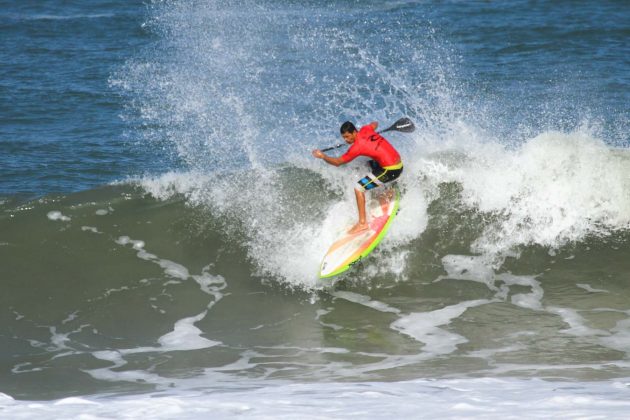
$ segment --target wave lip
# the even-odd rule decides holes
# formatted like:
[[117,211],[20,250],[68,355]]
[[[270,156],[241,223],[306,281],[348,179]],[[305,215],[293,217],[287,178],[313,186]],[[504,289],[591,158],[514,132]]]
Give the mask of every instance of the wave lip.
[[630,180],[627,175],[630,170],[630,156],[625,150],[612,148],[587,133],[578,131],[573,133],[545,132],[535,137],[516,149],[497,148],[468,151],[464,162],[455,166],[443,165],[432,181],[436,183],[454,181],[461,185],[461,198],[464,205],[489,216],[481,234],[470,247],[473,252],[489,255],[505,254],[523,246],[537,245],[556,249],[568,243],[581,241],[590,235],[604,235],[630,227]]

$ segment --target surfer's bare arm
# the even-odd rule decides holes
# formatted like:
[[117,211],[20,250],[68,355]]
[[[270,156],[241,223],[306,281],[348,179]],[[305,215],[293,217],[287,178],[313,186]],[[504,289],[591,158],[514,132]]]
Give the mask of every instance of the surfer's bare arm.
[[328,156],[322,152],[318,149],[317,149],[312,152],[312,155],[316,158],[322,159],[328,163],[334,166],[339,166],[346,163],[346,162],[339,157],[334,157]]
[[368,125],[373,126],[371,127],[375,130],[377,129],[379,124],[377,123],[379,122],[372,122]]

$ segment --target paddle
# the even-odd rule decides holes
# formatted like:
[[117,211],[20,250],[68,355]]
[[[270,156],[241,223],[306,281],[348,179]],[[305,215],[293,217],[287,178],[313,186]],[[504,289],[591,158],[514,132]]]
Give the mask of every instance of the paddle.
[[[390,131],[397,131],[405,133],[409,133],[414,131],[415,127],[413,123],[409,118],[403,117],[395,122],[394,124],[387,128],[378,132],[379,134]],[[346,142],[330,147],[320,150],[323,152],[329,151],[343,146],[347,146]]]

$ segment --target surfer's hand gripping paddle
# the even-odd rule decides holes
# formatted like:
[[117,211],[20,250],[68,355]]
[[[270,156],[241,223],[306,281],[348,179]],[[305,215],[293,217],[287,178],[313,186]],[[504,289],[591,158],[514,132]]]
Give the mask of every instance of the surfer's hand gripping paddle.
[[[378,132],[379,134],[390,131],[397,131],[407,133],[413,132],[415,129],[413,122],[409,118],[403,117],[395,122],[394,124],[387,128]],[[321,150],[321,152],[325,152],[342,147],[348,145],[345,143],[341,143]]]

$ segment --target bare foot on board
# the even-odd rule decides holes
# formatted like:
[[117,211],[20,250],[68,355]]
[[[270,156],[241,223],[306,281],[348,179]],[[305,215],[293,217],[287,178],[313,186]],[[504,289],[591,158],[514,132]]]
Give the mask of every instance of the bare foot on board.
[[355,234],[360,233],[364,231],[368,230],[369,226],[366,221],[366,223],[358,223],[352,228],[348,231],[348,234]]

